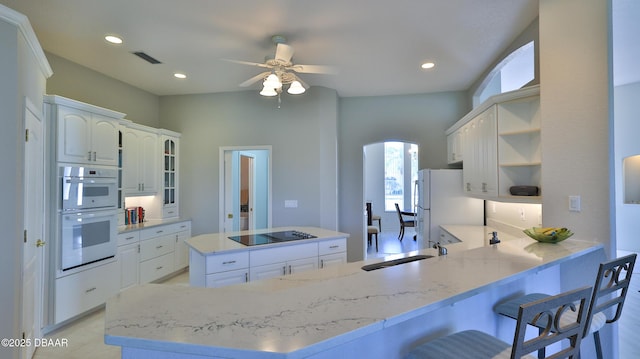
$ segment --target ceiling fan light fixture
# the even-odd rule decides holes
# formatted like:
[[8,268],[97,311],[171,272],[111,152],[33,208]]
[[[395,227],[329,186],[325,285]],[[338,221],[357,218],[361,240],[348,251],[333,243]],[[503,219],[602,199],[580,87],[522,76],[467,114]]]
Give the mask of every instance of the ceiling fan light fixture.
[[423,69],[430,69],[435,67],[435,63],[431,62],[426,62],[421,65],[422,70]]
[[278,94],[275,88],[264,86],[261,92],[260,91],[260,95],[268,97],[272,97],[277,95]]
[[263,85],[265,88],[267,87],[275,89],[277,88],[281,88],[282,84],[278,76],[277,75],[272,73],[266,79],[263,83]]
[[296,95],[298,94],[302,94],[306,91],[305,89],[299,81],[296,80],[292,82],[288,90],[286,91],[290,94]]

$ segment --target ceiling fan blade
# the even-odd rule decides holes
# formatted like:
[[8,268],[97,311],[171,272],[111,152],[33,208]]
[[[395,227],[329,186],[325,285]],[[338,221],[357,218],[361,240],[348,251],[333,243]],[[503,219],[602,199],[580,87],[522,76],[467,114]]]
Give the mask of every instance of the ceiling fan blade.
[[238,86],[242,87],[247,87],[263,79],[271,73],[270,71],[266,71],[266,72],[261,73],[245,81]]
[[294,49],[290,46],[286,44],[280,43],[278,43],[276,49],[275,59],[280,60],[284,62],[290,62],[294,53]]
[[228,59],[221,59],[224,61],[235,63],[252,66],[267,68],[271,68],[272,66],[267,65],[267,64],[251,62],[238,60]]
[[301,73],[308,73],[331,74],[335,74],[338,72],[337,69],[331,66],[315,65],[308,65],[296,64],[290,67],[294,71]]

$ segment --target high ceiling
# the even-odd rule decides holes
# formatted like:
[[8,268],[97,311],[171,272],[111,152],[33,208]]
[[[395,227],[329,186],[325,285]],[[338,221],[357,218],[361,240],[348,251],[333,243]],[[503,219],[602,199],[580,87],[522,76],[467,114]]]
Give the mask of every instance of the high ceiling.
[[[538,0],[325,0],[319,1],[291,0],[0,0],[0,3],[24,14],[28,17],[44,50],[157,95],[191,94],[243,90],[238,85],[264,69],[222,61],[228,59],[262,62],[276,51],[271,35],[284,35],[295,50],[294,63],[334,66],[339,73],[334,75],[301,74],[301,78],[310,85],[334,88],[342,97],[406,94],[466,90],[512,41],[538,16]],[[141,50],[163,63],[152,65],[130,53]],[[120,45],[108,44],[103,38],[108,33],[120,35],[125,41]],[[419,66],[426,61],[435,61],[435,68],[423,71]],[[180,80],[173,77],[173,72],[184,72],[188,79]],[[259,91],[259,83],[251,87]]]

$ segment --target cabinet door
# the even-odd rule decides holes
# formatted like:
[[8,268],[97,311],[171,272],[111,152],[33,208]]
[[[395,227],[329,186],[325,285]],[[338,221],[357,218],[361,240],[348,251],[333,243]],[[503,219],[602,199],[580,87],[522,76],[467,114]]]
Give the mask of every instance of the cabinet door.
[[482,195],[493,196],[497,196],[497,135],[496,108],[493,106],[483,113],[479,120],[478,127],[478,131],[480,146],[479,153],[480,151],[480,190]]
[[107,117],[95,114],[92,115],[93,123],[91,127],[91,136],[92,146],[91,144],[92,158],[94,163],[102,165],[112,165],[114,166],[118,164],[117,158],[118,154],[118,125],[116,121]]
[[58,161],[62,162],[81,163],[89,163],[92,157],[91,150],[91,114],[86,112],[58,105]]
[[237,270],[217,273],[211,274],[206,275],[206,287],[211,288],[227,286],[228,285],[245,283],[248,281],[248,277],[249,273],[245,268],[241,270]]
[[141,192],[157,192],[158,188],[157,185],[159,173],[157,169],[157,133],[142,132],[140,143],[140,148],[139,152],[140,158],[139,163],[140,165],[139,180],[142,186]]
[[346,254],[347,253],[344,252],[340,253],[336,253],[327,255],[323,255],[319,257],[319,265],[320,269],[322,269],[346,263]]
[[118,258],[120,277],[120,291],[138,284],[139,278],[139,245],[136,243],[118,247]]
[[293,274],[311,270],[318,270],[318,256],[314,257],[290,261],[286,263],[287,274]]
[[188,266],[189,262],[189,254],[188,247],[185,243],[186,240],[190,238],[190,231],[182,231],[175,234],[176,241],[174,251],[174,270],[179,270],[184,268]]
[[250,274],[249,276],[251,281],[271,278],[283,276],[287,273],[287,267],[285,262],[276,263],[252,267],[250,267]]
[[139,180],[138,175],[140,164],[139,145],[141,138],[141,133],[136,130],[127,128],[124,132],[123,137],[123,147],[122,164],[123,168],[122,179],[122,187],[126,194],[133,194],[139,192]]

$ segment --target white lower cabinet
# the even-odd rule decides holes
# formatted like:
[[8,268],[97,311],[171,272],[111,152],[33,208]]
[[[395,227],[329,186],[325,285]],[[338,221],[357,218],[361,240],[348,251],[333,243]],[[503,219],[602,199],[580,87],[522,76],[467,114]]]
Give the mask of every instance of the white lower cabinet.
[[246,269],[235,270],[216,273],[206,275],[206,281],[205,286],[209,288],[221,287],[234,284],[239,284],[248,282],[249,278],[248,268]]
[[91,309],[104,304],[107,298],[117,293],[119,286],[119,277],[113,274],[118,272],[118,263],[114,261],[109,263],[67,276],[59,278],[55,281],[55,307],[54,322],[57,324],[69,319]]
[[337,265],[343,264],[347,262],[347,252],[346,245],[347,247],[346,238],[339,238],[341,239],[328,240],[319,242],[319,268],[322,269]]
[[151,282],[168,275],[173,272],[173,253],[168,253],[157,257],[156,257],[140,263],[140,283],[147,283]]
[[346,238],[326,240],[310,241],[300,244],[289,244],[260,249],[250,248],[225,252],[203,254],[192,248],[190,251],[189,268],[190,285],[204,287],[218,287],[293,274],[346,263]]
[[318,269],[318,263],[317,256],[305,258],[283,262],[279,262],[265,265],[255,266],[251,266],[249,276],[251,280],[258,280],[272,278],[301,272],[305,271]]
[[139,282],[139,263],[140,251],[138,242],[118,247],[117,258],[118,258],[120,278],[120,284],[119,289],[122,290],[137,285]]

